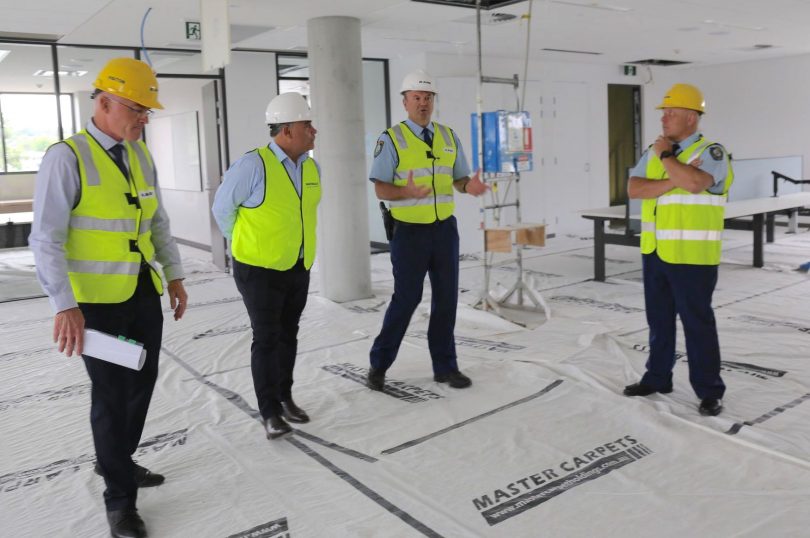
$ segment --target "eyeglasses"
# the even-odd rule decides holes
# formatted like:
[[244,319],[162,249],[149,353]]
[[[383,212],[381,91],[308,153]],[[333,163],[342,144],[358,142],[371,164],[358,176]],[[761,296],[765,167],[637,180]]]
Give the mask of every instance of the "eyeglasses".
[[127,108],[140,117],[150,117],[154,114],[154,110],[143,108],[136,108],[129,105],[119,100],[112,97],[112,96],[106,95],[109,99]]

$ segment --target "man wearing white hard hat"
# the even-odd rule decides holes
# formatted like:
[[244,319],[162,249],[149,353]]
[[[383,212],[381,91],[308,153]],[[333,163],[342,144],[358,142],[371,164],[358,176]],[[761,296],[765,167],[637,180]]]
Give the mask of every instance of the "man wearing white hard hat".
[[299,93],[283,93],[272,99],[266,109],[266,121],[270,130],[271,142],[244,155],[229,168],[215,196],[212,212],[224,236],[231,241],[234,279],[250,317],[252,330],[251,365],[254,387],[267,438],[274,439],[293,431],[288,422],[303,423],[310,421],[306,412],[297,406],[292,397],[293,373],[297,351],[298,324],[307,299],[310,271],[315,255],[317,209],[321,196],[320,173],[318,165],[307,153],[313,149],[316,131],[312,124],[310,107]]
[[428,342],[435,381],[460,389],[471,385],[471,379],[459,371],[454,338],[454,330],[458,297],[459,239],[454,211],[454,191],[479,196],[488,188],[479,178],[478,173],[472,176],[459,139],[449,127],[431,121],[435,97],[438,93],[433,78],[421,69],[407,74],[400,88],[408,118],[385,131],[378,139],[370,175],[378,198],[389,202],[394,225],[390,243],[395,287],[393,296],[385,314],[382,328],[370,351],[370,366],[366,385],[373,390],[384,391],[386,372],[393,364],[413,313],[421,300],[425,276],[429,276],[431,284],[431,312],[428,333]]

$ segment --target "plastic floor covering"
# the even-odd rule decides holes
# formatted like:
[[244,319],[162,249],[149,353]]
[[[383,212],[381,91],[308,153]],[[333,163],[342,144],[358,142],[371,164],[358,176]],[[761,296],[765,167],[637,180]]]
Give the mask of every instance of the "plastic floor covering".
[[[764,269],[751,268],[750,232],[727,232],[715,304],[728,389],[720,417],[701,417],[689,382],[686,352],[675,364],[675,392],[638,399],[621,396],[622,386],[636,381],[645,369],[647,333],[637,249],[609,245],[606,283],[592,282],[592,244],[588,237],[564,236],[525,253],[526,280],[542,294],[552,313],[512,313],[517,323],[471,308],[484,284],[480,256],[463,257],[456,337],[460,368],[475,381],[470,389],[454,390],[432,380],[426,335],[430,301],[429,283],[381,394],[364,387],[369,347],[380,326],[393,287],[388,254],[372,256],[373,298],[339,305],[319,296],[317,266],[301,327],[294,396],[313,419],[285,438],[268,442],[260,423],[249,369],[250,328],[245,309],[231,277],[195,257],[188,257],[190,306],[183,321],[166,316],[160,375],[136,460],[168,477],[164,485],[139,492],[139,509],[153,537],[641,537],[796,537],[810,534],[810,277],[792,270],[810,257],[810,233],[780,234],[776,243],[766,245]],[[51,342],[52,314],[46,298],[32,298],[30,252],[18,250],[0,254],[0,287],[9,299],[0,306],[0,537],[100,537],[109,535],[102,502],[103,481],[93,473],[94,454],[89,425],[89,383],[82,362],[59,355]],[[492,270],[492,288],[507,289],[517,276],[513,265]]]

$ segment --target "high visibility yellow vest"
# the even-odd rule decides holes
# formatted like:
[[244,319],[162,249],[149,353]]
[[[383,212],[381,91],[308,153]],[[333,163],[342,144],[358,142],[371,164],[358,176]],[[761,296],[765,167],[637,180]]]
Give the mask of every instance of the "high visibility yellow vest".
[[[641,208],[641,253],[647,254],[657,251],[658,256],[666,263],[698,265],[718,265],[721,259],[722,233],[724,226],[724,210],[728,191],[733,181],[733,172],[727,151],[723,151],[727,169],[723,194],[713,194],[708,191],[695,194],[680,188],[676,188],[657,198],[643,200]],[[697,158],[701,158],[706,149],[716,145],[701,138],[682,151],[676,158],[682,163],[688,163]],[[660,159],[651,150],[647,163],[646,178],[658,180],[667,178],[666,170]]]
[[434,122],[433,148],[428,147],[422,138],[413,133],[403,121],[387,130],[397,152],[399,161],[394,176],[394,184],[400,186],[406,185],[409,174],[412,170],[414,183],[419,186],[429,186],[433,192],[425,198],[417,199],[396,200],[390,202],[392,216],[399,221],[424,224],[446,219],[453,215],[454,210],[453,187],[453,169],[457,154],[455,140],[449,128]]
[[263,202],[255,208],[238,207],[233,231],[232,252],[236,260],[246,264],[276,270],[288,270],[296,264],[303,244],[304,264],[307,269],[312,266],[316,251],[317,208],[321,197],[321,187],[317,167],[312,159],[304,160],[302,174],[302,192],[300,198],[289,174],[270,148],[266,146],[256,150],[264,163],[265,174],[265,190]]
[[[65,249],[70,282],[77,301],[87,303],[121,303],[130,298],[135,291],[142,258],[154,268],[155,251],[151,238],[151,222],[158,205],[155,187],[156,173],[148,150],[143,142],[121,142],[126,146],[131,180],[127,180],[112,158],[86,130],[64,140],[76,154],[81,182],[81,193],[79,203],[71,212]],[[152,281],[158,293],[163,291],[161,279],[153,268],[151,272]]]

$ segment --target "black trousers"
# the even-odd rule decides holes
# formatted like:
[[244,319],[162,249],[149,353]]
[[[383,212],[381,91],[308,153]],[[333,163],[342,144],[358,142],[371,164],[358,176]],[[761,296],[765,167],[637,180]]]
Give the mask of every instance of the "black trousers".
[[79,306],[85,318],[85,327],[117,336],[122,336],[143,343],[147,353],[143,369],[137,371],[85,355],[83,359],[92,384],[91,399],[91,425],[97,460],[106,481],[104,496],[107,511],[135,507],[137,496],[133,456],[139,444],[158,372],[158,360],[162,336],[163,318],[160,300],[147,270],[139,275],[137,287],[132,297],[123,303],[111,304],[80,303]]
[[310,274],[301,260],[290,270],[278,271],[250,265],[234,260],[234,277],[236,285],[243,298],[251,323],[253,337],[251,349],[251,367],[254,386],[260,412],[263,418],[282,414],[281,401],[290,399],[297,351],[297,338],[300,318],[306,304],[309,284]]

